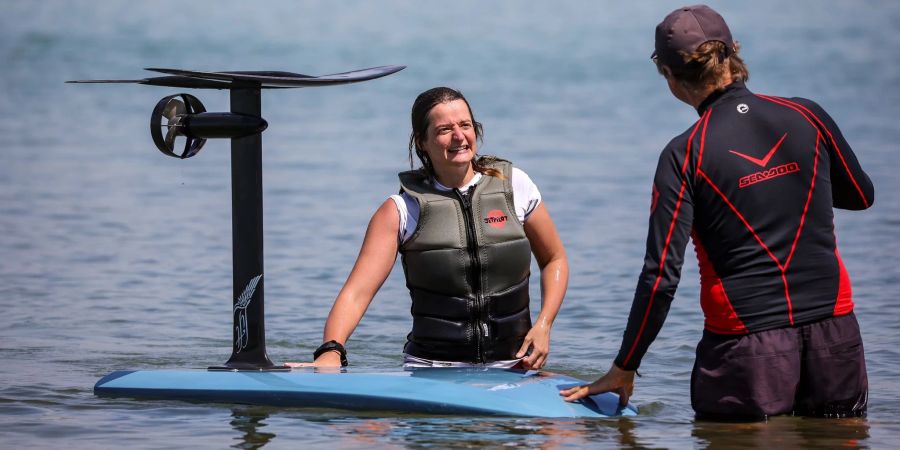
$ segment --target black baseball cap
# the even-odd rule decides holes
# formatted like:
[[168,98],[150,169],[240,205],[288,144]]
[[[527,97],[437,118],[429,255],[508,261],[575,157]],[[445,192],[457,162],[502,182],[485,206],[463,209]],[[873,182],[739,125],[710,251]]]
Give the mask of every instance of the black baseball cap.
[[693,53],[701,45],[709,41],[720,41],[724,43],[726,48],[726,57],[733,53],[734,44],[730,30],[721,15],[706,5],[695,5],[680,8],[672,12],[656,27],[655,36],[655,49],[650,59],[655,59],[670,67],[677,68],[684,65],[684,60],[679,52]]

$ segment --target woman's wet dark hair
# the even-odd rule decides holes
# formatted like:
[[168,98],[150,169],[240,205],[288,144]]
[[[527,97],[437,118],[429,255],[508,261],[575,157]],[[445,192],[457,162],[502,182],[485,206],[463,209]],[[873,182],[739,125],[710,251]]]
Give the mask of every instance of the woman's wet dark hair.
[[[435,176],[432,164],[424,149],[424,141],[426,137],[429,124],[429,113],[436,105],[457,100],[461,100],[466,104],[475,129],[476,139],[481,142],[483,135],[482,123],[476,121],[471,107],[466,99],[460,91],[446,87],[436,87],[425,91],[418,95],[413,104],[411,112],[411,121],[412,129],[408,145],[409,153],[410,168],[413,167],[413,151],[421,162],[423,168],[431,178]],[[482,167],[493,158],[487,157],[481,157],[473,162],[473,168],[477,171],[489,175],[496,176],[500,173],[494,169]]]

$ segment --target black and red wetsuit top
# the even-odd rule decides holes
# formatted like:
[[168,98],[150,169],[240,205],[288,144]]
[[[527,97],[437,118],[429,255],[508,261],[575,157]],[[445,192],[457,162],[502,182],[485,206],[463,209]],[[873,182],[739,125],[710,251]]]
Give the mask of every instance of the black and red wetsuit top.
[[705,317],[705,329],[712,333],[737,335],[799,325],[850,313],[853,309],[850,281],[838,253],[833,222],[833,207],[854,210],[869,208],[874,199],[874,187],[832,119],[814,102],[800,98],[781,98],[751,93],[741,81],[711,95],[699,106],[700,120],[669,143],[660,156],[655,176],[646,254],[616,365],[625,369],[635,369],[662,326],[675,293],[689,236],[693,240],[700,266],[701,304]]

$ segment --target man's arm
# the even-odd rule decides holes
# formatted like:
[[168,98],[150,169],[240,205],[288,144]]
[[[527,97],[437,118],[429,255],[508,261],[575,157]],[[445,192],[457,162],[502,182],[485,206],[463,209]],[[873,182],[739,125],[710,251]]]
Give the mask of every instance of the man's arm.
[[833,207],[851,210],[859,210],[866,209],[874,203],[874,187],[869,177],[863,170],[855,154],[843,136],[840,130],[832,118],[817,104],[811,100],[795,97],[794,102],[799,104],[801,108],[822,131],[831,162],[830,176],[832,188]]
[[684,160],[689,154],[685,140],[675,139],[661,154],[654,179],[653,195],[644,263],[636,288],[627,325],[619,352],[614,362],[617,367],[627,370],[637,370],[643,356],[659,332],[665,320],[679,281],[686,246],[690,236],[693,221],[692,176]]

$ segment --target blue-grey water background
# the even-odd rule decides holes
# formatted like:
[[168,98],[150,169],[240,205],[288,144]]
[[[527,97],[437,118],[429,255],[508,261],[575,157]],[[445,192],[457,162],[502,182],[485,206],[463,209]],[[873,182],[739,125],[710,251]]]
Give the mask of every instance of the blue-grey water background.
[[[268,350],[274,361],[307,360],[320,339],[323,321],[356,256],[368,219],[379,203],[397,190],[396,172],[407,167],[408,110],[416,94],[439,84],[463,89],[486,131],[481,150],[511,159],[537,182],[567,248],[572,269],[569,292],[554,328],[549,369],[591,379],[607,368],[617,349],[643,255],[651,179],[659,150],[697,118],[693,111],[673,98],[649,61],[654,25],[679,2],[279,1],[42,1],[0,0],[0,433],[1,447],[134,448],[204,447],[223,448],[486,446],[540,447],[725,448],[893,447],[900,438],[900,327],[898,243],[900,228],[900,131],[900,2],[886,1],[713,2],[729,22],[751,70],[750,88],[761,93],[814,98],[834,116],[877,187],[877,203],[867,212],[837,212],[836,231],[851,278],[867,352],[871,388],[868,419],[843,421],[777,418],[760,425],[695,423],[689,404],[688,379],[702,322],[698,301],[697,269],[691,251],[668,321],[645,361],[634,399],[643,414],[635,419],[583,420],[419,416],[97,398],[91,393],[95,380],[116,369],[193,368],[222,363],[230,355],[232,286],[229,151],[227,141],[212,141],[190,161],[168,158],[156,151],[147,132],[149,113],[159,98],[184,90],[134,85],[66,85],[68,79],[145,77],[144,66],[212,70],[285,70],[317,75],[387,64],[408,64],[408,69],[386,78],[354,85],[264,92],[262,113],[271,126],[264,134],[265,250]],[[348,344],[355,367],[395,368],[410,322],[402,272],[397,266]],[[210,110],[228,110],[227,91],[194,91]],[[539,306],[537,278],[533,280],[534,309]]]

